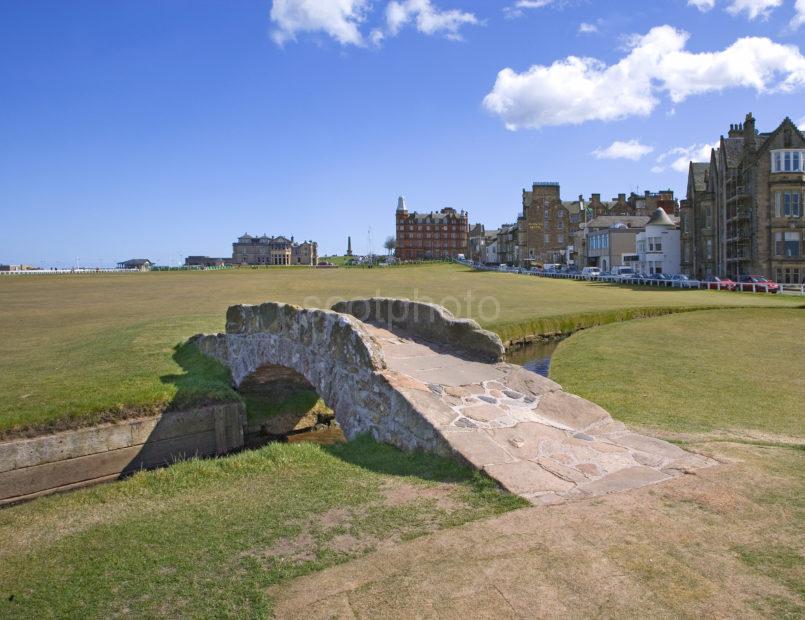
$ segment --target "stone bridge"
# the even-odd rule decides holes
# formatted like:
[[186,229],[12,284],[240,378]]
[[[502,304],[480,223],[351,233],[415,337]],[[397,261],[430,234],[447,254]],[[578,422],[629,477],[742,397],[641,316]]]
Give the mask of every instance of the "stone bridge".
[[273,372],[289,368],[303,376],[334,412],[348,440],[363,433],[405,450],[419,450],[457,458],[481,469],[508,490],[538,504],[597,495],[660,482],[692,469],[712,463],[666,442],[632,432],[597,405],[562,390],[560,385],[529,370],[503,362],[505,350],[498,336],[482,329],[474,321],[456,318],[439,306],[405,300],[379,298],[338,303],[331,310],[309,309],[278,303],[233,306],[228,309],[225,334],[195,336],[194,341],[201,351],[229,367],[235,387],[259,375],[269,381]]

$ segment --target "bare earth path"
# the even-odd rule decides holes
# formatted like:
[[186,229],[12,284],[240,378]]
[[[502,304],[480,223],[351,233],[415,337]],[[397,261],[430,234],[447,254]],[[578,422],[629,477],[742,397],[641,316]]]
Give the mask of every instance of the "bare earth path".
[[430,535],[294,581],[273,590],[276,617],[337,618],[437,617],[441,618],[628,617],[802,617],[803,537],[798,525],[802,510],[802,477],[791,473],[803,470],[802,450],[711,442],[699,448],[724,463],[664,483],[618,494],[526,509]]

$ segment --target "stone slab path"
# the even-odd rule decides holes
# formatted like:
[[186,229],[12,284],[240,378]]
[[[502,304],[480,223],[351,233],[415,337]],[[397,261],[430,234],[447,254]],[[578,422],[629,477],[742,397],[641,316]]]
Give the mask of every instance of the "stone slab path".
[[414,404],[419,411],[466,461],[485,472],[508,490],[538,505],[555,503],[627,490],[669,480],[683,473],[713,464],[712,460],[685,451],[670,443],[629,431],[622,423],[613,420],[606,410],[584,399],[563,391],[557,383],[521,367],[505,363],[489,364],[465,359],[447,346],[427,342],[375,325],[368,325],[369,333],[380,343],[392,385]]

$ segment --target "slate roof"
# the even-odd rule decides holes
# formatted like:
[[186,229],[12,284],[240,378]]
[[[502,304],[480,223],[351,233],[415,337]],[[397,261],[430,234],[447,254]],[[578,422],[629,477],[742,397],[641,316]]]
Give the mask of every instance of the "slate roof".
[[706,178],[710,165],[709,163],[699,162],[692,162],[691,167],[691,173],[693,177],[694,187],[695,191],[706,191],[707,185]]
[[657,208],[653,213],[649,220],[647,225],[660,226],[675,227],[674,223],[665,211],[665,210],[661,208]]

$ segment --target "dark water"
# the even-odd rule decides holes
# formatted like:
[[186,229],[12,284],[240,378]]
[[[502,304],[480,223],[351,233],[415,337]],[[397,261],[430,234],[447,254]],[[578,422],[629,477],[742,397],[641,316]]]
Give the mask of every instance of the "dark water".
[[550,341],[533,343],[506,354],[506,361],[512,364],[520,365],[547,378],[550,366],[551,358],[560,341],[560,339]]

